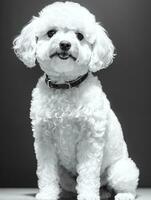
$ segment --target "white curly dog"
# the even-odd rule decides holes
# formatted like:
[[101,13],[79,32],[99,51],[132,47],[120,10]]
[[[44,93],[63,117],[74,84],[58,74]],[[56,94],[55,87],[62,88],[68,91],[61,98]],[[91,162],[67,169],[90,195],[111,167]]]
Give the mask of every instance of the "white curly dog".
[[77,3],[69,2],[56,2],[46,7],[40,12],[38,17],[33,17],[29,24],[24,27],[20,34],[14,41],[14,51],[21,61],[28,67],[34,67],[36,60],[44,72],[32,94],[31,110],[31,114],[33,133],[35,140],[34,144],[38,167],[37,171],[39,191],[35,198],[43,200],[58,200],[61,188],[70,191],[76,190],[78,200],[99,200],[100,196],[99,192],[101,186],[106,185],[115,190],[115,200],[131,200],[135,199],[136,193],[136,188],[138,183],[139,171],[133,161],[129,157],[126,144],[124,140],[122,130],[119,122],[111,108],[108,99],[103,91],[99,80],[92,73],[108,66],[112,63],[114,55],[114,47],[104,28],[96,22],[95,17],[88,10]]

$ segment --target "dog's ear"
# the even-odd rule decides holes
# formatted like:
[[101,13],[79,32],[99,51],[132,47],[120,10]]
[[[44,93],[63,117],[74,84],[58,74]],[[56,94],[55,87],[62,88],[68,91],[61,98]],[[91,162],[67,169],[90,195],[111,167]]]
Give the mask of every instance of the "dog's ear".
[[33,18],[22,30],[20,34],[14,39],[13,43],[13,47],[14,51],[17,56],[26,66],[30,67],[34,67],[35,66],[36,54],[35,56],[36,50],[36,43],[35,28],[35,24],[36,18]]
[[96,37],[93,46],[91,58],[89,66],[89,70],[93,72],[95,72],[99,70],[107,67],[112,63],[114,55],[114,47],[104,28],[97,23],[96,26]]

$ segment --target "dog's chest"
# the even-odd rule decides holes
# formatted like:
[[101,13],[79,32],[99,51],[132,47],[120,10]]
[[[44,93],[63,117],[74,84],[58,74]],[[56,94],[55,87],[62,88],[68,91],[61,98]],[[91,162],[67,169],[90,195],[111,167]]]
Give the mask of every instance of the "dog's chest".
[[57,119],[56,120],[56,124],[54,129],[52,133],[53,140],[56,147],[56,148],[60,163],[69,170],[73,172],[75,171],[77,155],[77,146],[79,142],[82,138],[84,133],[84,130],[82,130],[80,122],[77,121],[79,120],[73,119],[62,119],[61,121]]
[[51,101],[50,104],[49,122],[50,124],[51,130],[50,130],[53,141],[56,147],[56,148],[60,163],[66,168],[71,171],[74,172],[76,167],[77,157],[77,148],[79,141],[81,141],[83,137],[87,134],[88,124],[85,114],[83,112],[82,105],[79,104],[74,94],[74,98],[72,98],[72,94],[70,94],[70,96],[65,95],[61,97],[59,95],[58,99],[57,96],[55,97],[56,101],[55,102]]

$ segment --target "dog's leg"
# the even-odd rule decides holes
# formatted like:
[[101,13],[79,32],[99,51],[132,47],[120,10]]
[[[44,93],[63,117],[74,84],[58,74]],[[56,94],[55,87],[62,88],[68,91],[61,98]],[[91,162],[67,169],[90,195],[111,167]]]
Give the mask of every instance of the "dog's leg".
[[139,171],[136,166],[134,162],[129,158],[125,158],[125,159],[118,160],[117,162],[113,164],[108,168],[108,173],[107,171],[108,176],[107,180],[110,187],[115,190],[116,193],[115,200],[134,200],[136,195],[136,189],[138,182]]
[[50,131],[48,128],[49,127],[45,124],[41,124],[34,128],[35,133],[34,131],[35,140],[34,144],[37,161],[38,166],[37,170],[38,182],[39,192],[36,196],[37,199],[44,200],[57,200],[59,195],[59,184],[58,165],[58,161],[56,153],[56,150],[51,140]]
[[[103,156],[104,138],[103,140],[104,131],[104,127],[101,127],[95,120],[95,124],[92,125],[96,127],[94,127],[95,133],[90,133],[90,137],[88,136],[85,138],[79,143],[77,155],[78,164],[77,167],[78,176],[77,181],[77,187],[76,187],[78,194],[78,200],[100,200],[99,192],[100,186],[100,175],[101,165]],[[101,131],[102,128],[102,133]]]

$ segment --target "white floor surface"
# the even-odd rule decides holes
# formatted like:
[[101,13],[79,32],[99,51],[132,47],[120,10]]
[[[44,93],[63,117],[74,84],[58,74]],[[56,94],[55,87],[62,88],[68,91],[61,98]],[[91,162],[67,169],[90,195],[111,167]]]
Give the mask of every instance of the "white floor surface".
[[[37,189],[27,188],[17,189],[19,188],[0,188],[0,200],[35,200],[35,194],[36,194],[38,190]],[[139,188],[137,192],[137,200],[151,200],[151,189],[149,188],[144,188],[146,189]],[[66,196],[65,198],[60,198],[64,200],[67,199],[73,199],[72,196],[68,195],[70,196]]]

